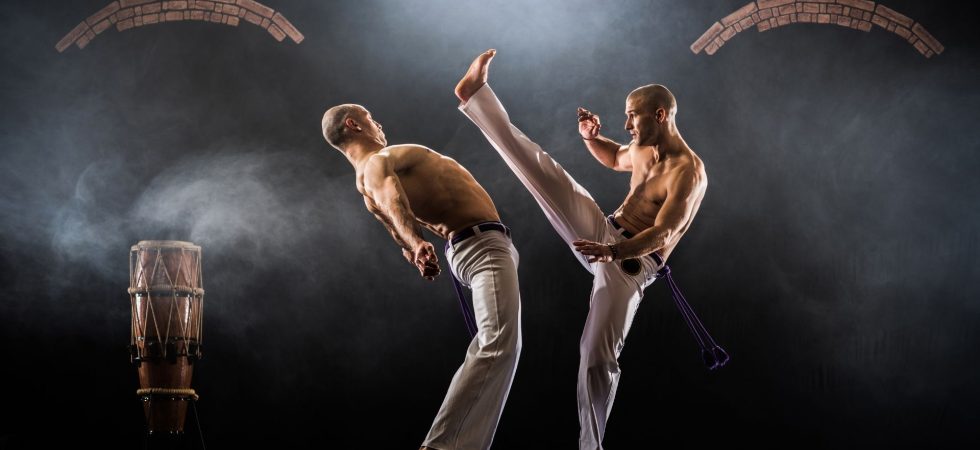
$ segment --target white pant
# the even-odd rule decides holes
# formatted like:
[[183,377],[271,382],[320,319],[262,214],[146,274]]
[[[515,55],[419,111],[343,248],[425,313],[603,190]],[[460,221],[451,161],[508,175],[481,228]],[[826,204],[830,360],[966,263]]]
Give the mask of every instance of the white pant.
[[611,411],[620,376],[618,358],[646,286],[652,283],[662,266],[649,257],[639,258],[640,266],[638,273],[631,275],[624,271],[621,260],[610,263],[589,263],[585,257],[574,249],[573,240],[581,239],[610,243],[626,239],[609,222],[589,193],[581,186],[556,162],[509,121],[508,115],[488,84],[483,86],[459,108],[482,132],[537,201],[547,218],[581,263],[594,277],[589,313],[580,342],[580,358],[577,393],[580,427],[580,449],[600,449],[608,417]]
[[441,450],[489,449],[513,380],[522,345],[520,309],[520,296],[517,271],[519,256],[510,239],[504,233],[495,230],[483,231],[476,230],[476,235],[448,247],[446,256],[453,274],[466,286],[472,290],[472,301],[477,327],[477,334],[470,343],[464,361],[455,374],[443,403],[423,444],[428,447]]

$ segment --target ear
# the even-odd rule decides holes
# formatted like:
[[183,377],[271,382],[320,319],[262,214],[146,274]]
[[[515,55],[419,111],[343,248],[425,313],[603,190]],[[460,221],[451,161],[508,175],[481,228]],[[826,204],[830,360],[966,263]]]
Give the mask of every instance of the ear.
[[357,132],[361,131],[361,128],[357,121],[352,118],[349,117],[345,119],[344,123],[345,127],[353,131],[357,131]]
[[666,120],[668,116],[667,111],[663,108],[658,108],[655,112],[656,121],[659,123],[663,124]]

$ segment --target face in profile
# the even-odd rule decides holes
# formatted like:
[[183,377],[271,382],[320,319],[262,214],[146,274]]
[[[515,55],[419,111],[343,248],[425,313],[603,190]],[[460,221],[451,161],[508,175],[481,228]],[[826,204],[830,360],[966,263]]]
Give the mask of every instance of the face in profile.
[[387,146],[386,138],[380,123],[374,120],[370,112],[363,107],[358,109],[357,117],[352,117],[362,128],[363,138],[374,141],[383,146]]
[[632,142],[638,145],[648,146],[656,144],[659,140],[663,124],[658,121],[658,115],[662,115],[666,120],[666,112],[661,108],[656,108],[651,106],[648,101],[637,95],[634,95],[627,98],[625,111],[626,117],[625,128],[630,134],[632,138]]

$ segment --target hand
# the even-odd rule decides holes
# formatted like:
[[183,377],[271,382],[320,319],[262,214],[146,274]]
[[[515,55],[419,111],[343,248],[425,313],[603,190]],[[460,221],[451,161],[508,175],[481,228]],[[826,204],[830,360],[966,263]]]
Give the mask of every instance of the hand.
[[594,139],[599,136],[599,132],[601,128],[601,124],[598,116],[585,108],[579,107],[578,110],[578,121],[579,133],[583,139]]
[[422,277],[431,281],[440,274],[441,270],[438,264],[438,260],[433,245],[426,241],[421,241],[415,248],[412,254],[412,258],[411,262],[418,268]]
[[613,261],[613,255],[609,245],[591,241],[579,239],[572,242],[576,250],[586,256],[588,262],[609,262]]

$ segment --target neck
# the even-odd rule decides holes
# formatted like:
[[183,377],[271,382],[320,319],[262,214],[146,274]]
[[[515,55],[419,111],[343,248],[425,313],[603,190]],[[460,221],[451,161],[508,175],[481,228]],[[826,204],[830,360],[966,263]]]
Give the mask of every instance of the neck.
[[357,142],[345,146],[343,152],[351,164],[356,168],[365,160],[379,151],[384,148],[384,147],[377,143],[373,142]]
[[658,160],[662,160],[666,157],[677,154],[681,150],[686,147],[686,143],[680,134],[675,124],[672,121],[668,126],[666,132],[661,141],[654,146],[656,154],[658,155]]

